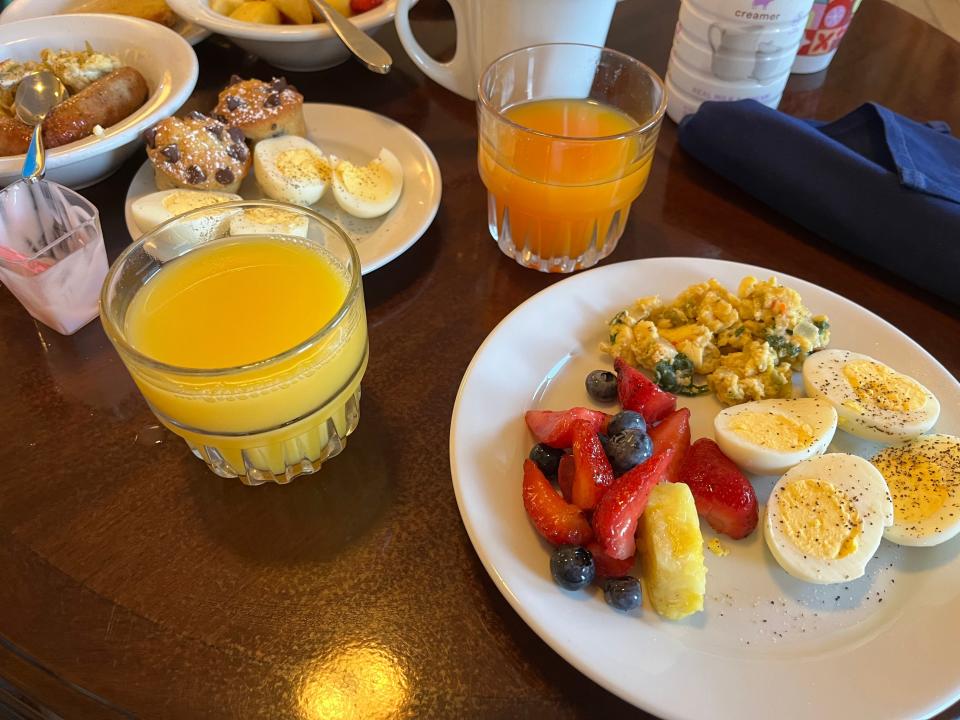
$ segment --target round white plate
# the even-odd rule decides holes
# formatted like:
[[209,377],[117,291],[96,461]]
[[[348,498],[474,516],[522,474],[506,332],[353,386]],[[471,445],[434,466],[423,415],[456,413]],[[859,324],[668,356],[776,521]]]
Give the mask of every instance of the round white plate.
[[[649,606],[624,615],[608,607],[597,589],[576,593],[562,591],[549,576],[549,548],[526,519],[521,500],[522,461],[533,443],[522,414],[532,408],[558,409],[591,404],[582,384],[587,371],[613,365],[599,350],[607,319],[641,295],[658,294],[671,299],[688,285],[715,277],[734,291],[742,277],[777,275],[762,268],[699,258],[656,258],[616,264],[575,275],[535,295],[503,320],[480,347],[464,376],[453,412],[450,447],[453,482],[463,521],[478,554],[496,585],[528,625],[572,665],[620,697],[662,718],[909,718],[931,715],[960,698],[956,653],[960,640],[960,538],[934,548],[901,548],[884,541],[863,578],[843,585],[817,586],[794,580],[775,563],[758,531],[742,541],[722,540],[730,555],[720,558],[709,552],[705,611],[677,623],[658,618]],[[833,347],[864,352],[914,376],[938,396],[943,407],[936,431],[960,435],[960,385],[932,356],[887,322],[840,296],[799,279],[778,275],[782,283],[799,290],[807,307],[830,318]],[[692,409],[692,437],[712,436],[712,420],[721,405],[711,396],[679,401]],[[866,454],[872,448],[839,431],[831,449]],[[754,478],[759,500],[765,503],[774,478]],[[705,540],[715,536],[703,522]]]
[[[81,4],[82,0],[14,0],[0,15],[0,24],[37,17],[65,14],[65,11],[71,7]],[[171,29],[179,34],[193,46],[211,35],[211,31],[182,19],[179,20]]]
[[[392,151],[399,160],[404,172],[404,186],[398,203],[390,212],[380,218],[356,219],[340,209],[329,190],[315,207],[318,212],[342,226],[356,243],[361,261],[362,273],[366,274],[393,260],[414,244],[428,228],[437,213],[441,197],[441,176],[435,157],[424,141],[406,127],[387,117],[354,107],[328,104],[304,103],[304,112],[308,138],[325,152],[355,163],[366,163],[375,158],[383,147]],[[157,190],[152,165],[147,160],[134,177],[126,196],[125,217],[130,235],[135,239],[143,233],[133,220],[131,209],[133,201]],[[257,184],[252,169],[239,190],[244,199],[258,199],[264,197]]]

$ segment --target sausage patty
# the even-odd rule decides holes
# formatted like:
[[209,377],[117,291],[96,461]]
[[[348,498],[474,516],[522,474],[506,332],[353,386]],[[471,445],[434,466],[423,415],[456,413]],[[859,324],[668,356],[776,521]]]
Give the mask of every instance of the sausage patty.
[[[53,109],[43,123],[43,138],[45,148],[53,148],[82,139],[91,134],[96,125],[107,128],[123,120],[145,103],[149,93],[146,82],[138,70],[128,66],[124,66],[91,84]],[[25,153],[29,145],[32,128],[15,118],[1,117],[0,122],[0,157]]]

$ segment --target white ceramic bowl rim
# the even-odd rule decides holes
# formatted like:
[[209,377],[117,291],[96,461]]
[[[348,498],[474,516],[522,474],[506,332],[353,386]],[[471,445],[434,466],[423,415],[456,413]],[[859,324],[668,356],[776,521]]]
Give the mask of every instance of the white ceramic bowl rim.
[[[174,12],[188,21],[229,37],[236,37],[264,41],[287,42],[301,42],[332,38],[337,37],[328,23],[314,23],[310,25],[268,25],[236,20],[216,12],[210,8],[207,0],[169,0],[169,5]],[[373,9],[349,18],[361,30],[372,29],[390,21],[395,13],[396,0],[386,0],[383,4]]]
[[[165,48],[164,56],[156,58],[166,68],[177,68],[177,73],[170,72],[169,81],[150,89],[150,93],[144,105],[119,123],[106,129],[102,135],[88,137],[46,152],[46,164],[48,169],[70,165],[100,155],[129,143],[148,127],[159,119],[175,112],[192,93],[198,78],[198,62],[192,47],[177,33],[157,23],[125,16],[96,14],[71,14],[71,26],[65,26],[61,16],[38,17],[0,25],[0,45],[6,46],[21,38],[42,35],[48,39],[48,47],[56,47],[58,38],[64,36],[73,40],[83,32],[77,25],[89,21],[95,21],[99,28],[108,30],[117,37],[153,39],[154,43]],[[24,154],[0,157],[0,175],[18,173],[23,164]],[[110,48],[95,48],[108,52]],[[9,57],[8,51],[2,54]]]

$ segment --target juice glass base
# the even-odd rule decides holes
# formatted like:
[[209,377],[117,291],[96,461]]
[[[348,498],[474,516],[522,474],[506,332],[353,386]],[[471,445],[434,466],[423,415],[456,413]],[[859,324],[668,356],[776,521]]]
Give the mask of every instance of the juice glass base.
[[317,472],[324,462],[338,455],[346,446],[347,438],[356,428],[359,421],[360,371],[355,383],[333,403],[327,404],[304,417],[284,426],[258,433],[229,435],[208,434],[180,426],[153,409],[159,420],[169,429],[183,438],[195,456],[203,460],[214,473],[223,478],[239,478],[245,485],[258,485],[268,482],[286,484],[298,476]]
[[614,251],[624,230],[630,207],[629,203],[597,217],[574,219],[566,218],[554,220],[533,212],[529,213],[503,202],[493,193],[488,193],[488,227],[491,235],[503,253],[523,266],[543,272],[566,273],[591,267]]

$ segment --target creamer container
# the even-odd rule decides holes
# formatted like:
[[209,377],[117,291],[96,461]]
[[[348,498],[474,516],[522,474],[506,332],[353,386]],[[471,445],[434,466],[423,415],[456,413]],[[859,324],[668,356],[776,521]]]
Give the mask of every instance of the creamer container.
[[815,0],[811,10],[799,51],[790,72],[804,74],[819,72],[828,66],[836,53],[840,42],[847,30],[854,14],[859,6],[861,0]]
[[771,107],[777,107],[800,44],[813,0],[682,0],[666,81],[668,92],[667,114],[677,123],[684,115],[694,112],[704,100],[728,101],[752,98]]

